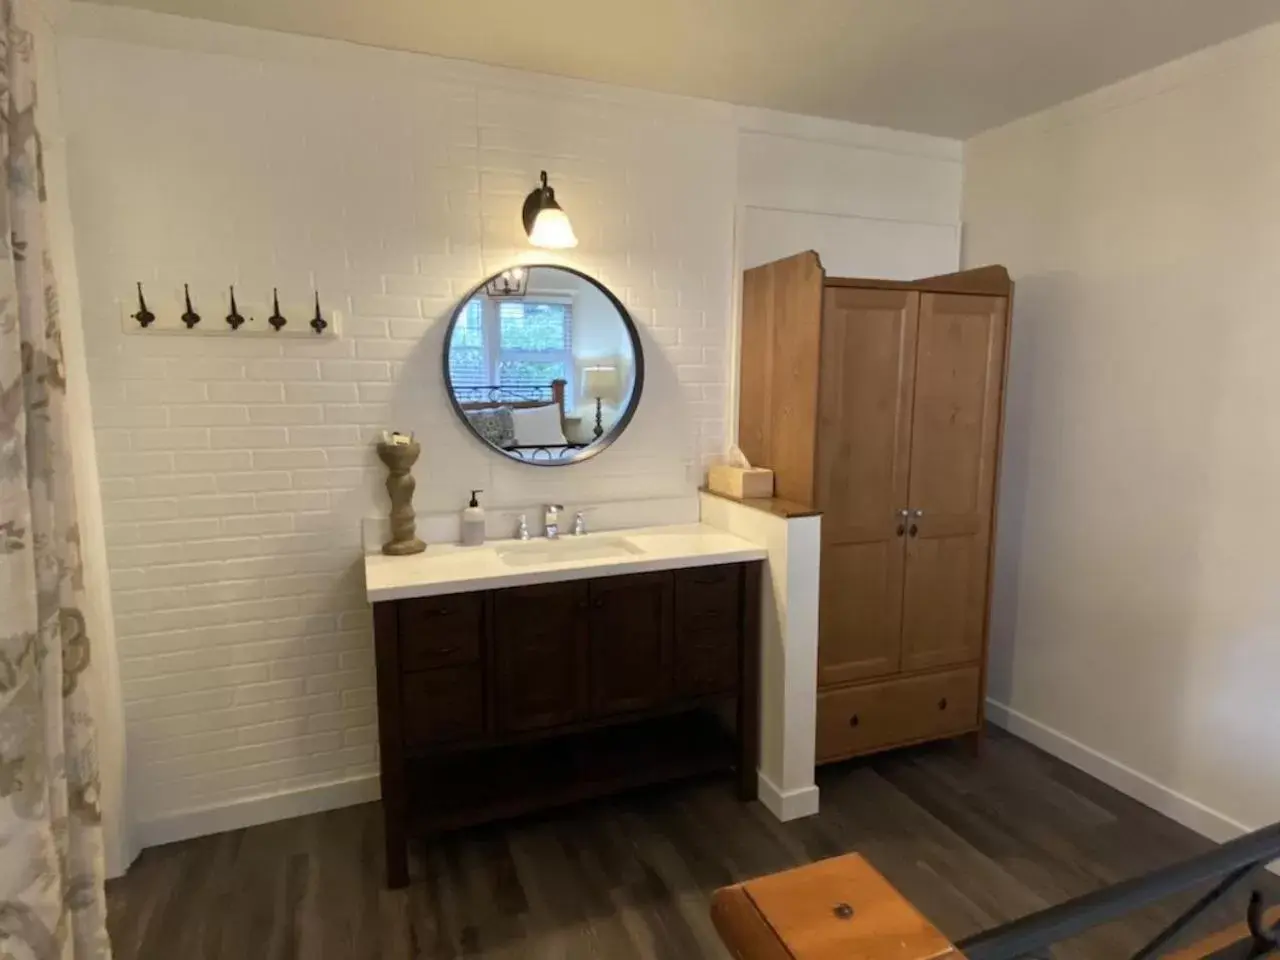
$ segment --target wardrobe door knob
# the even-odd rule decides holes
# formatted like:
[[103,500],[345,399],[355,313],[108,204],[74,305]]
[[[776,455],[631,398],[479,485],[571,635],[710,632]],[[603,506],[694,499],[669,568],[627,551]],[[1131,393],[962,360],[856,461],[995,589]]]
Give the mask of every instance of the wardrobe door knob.
[[858,715],[854,713],[849,719],[849,725],[851,728],[855,728],[859,726],[860,720]]
[[939,700],[938,707],[940,711],[945,711],[948,705],[948,701],[945,697]]

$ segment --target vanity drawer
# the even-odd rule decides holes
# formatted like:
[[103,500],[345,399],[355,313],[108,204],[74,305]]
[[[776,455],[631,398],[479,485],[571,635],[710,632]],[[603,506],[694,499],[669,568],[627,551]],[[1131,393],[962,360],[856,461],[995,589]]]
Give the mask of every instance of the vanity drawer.
[[675,570],[675,621],[678,627],[704,631],[720,630],[725,631],[737,631],[740,610],[741,569],[737,564]]
[[739,681],[739,637],[734,629],[716,628],[711,630],[677,629],[675,645],[675,685],[677,693],[682,696],[699,696],[730,692],[736,689]]
[[484,731],[483,689],[481,671],[478,665],[425,671],[403,675],[401,683],[405,743],[413,746],[467,739],[480,736]]
[[479,660],[482,616],[482,595],[474,593],[404,600],[399,603],[399,634],[401,670],[414,671],[475,662]]
[[817,757],[820,762],[853,756],[895,746],[968,732],[977,726],[980,676],[977,666],[972,668],[819,692],[817,710]]

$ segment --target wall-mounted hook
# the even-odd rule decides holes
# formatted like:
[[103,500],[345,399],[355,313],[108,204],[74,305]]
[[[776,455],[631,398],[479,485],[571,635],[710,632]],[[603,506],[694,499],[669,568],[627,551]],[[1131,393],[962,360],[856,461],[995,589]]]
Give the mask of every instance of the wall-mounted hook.
[[274,330],[278,331],[286,325],[287,320],[280,312],[278,297],[278,289],[273,288],[273,312],[268,318],[268,322]]
[[137,289],[139,308],[132,316],[145,330],[155,319],[155,315],[149,310],[143,294],[141,281],[137,282]]
[[189,286],[184,283],[184,289],[185,311],[181,316],[182,320],[189,330],[201,321],[200,315],[194,311],[189,292]]
[[315,292],[315,313],[309,325],[317,335],[321,335],[328,325],[322,314],[318,295],[318,291]]
[[227,323],[233,331],[238,329],[245,322],[245,318],[239,314],[234,289],[234,285],[230,285],[230,312],[225,318]]

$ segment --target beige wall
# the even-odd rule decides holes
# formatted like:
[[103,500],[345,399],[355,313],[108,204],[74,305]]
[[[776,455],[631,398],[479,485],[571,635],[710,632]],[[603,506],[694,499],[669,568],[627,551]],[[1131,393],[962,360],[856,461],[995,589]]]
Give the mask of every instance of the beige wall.
[[1280,110],[1280,28],[1268,28],[972,140],[966,147],[965,265],[1006,262],[1017,284],[994,617],[991,697],[1012,727],[1210,834],[1223,836],[1280,819],[1280,769],[1273,761],[1280,743],[1280,504]]

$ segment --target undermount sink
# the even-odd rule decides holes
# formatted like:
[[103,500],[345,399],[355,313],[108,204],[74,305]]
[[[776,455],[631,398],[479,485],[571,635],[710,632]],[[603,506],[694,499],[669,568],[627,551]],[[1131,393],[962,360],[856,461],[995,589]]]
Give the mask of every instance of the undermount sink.
[[642,556],[645,552],[625,538],[592,536],[580,537],[567,536],[556,540],[546,540],[515,543],[495,548],[497,555],[508,566],[519,567],[553,563],[573,562],[602,559],[619,559],[631,556]]

